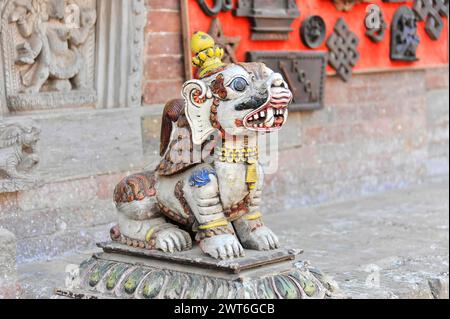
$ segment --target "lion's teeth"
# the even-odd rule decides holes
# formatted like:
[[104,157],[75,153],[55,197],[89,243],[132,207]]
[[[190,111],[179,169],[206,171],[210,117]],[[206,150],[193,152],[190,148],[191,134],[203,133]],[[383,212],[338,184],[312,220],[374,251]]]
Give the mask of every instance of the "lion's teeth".
[[272,127],[273,126],[275,122],[275,118],[272,116],[269,120],[264,123],[265,127],[268,128]]
[[260,113],[260,117],[264,118],[266,114],[265,115],[265,111],[261,111]]
[[255,120],[259,119],[259,118],[258,114],[256,114],[253,116]]
[[265,122],[264,123],[265,127],[268,128],[273,126],[275,121],[274,110],[273,108],[269,108],[267,111],[267,118]]

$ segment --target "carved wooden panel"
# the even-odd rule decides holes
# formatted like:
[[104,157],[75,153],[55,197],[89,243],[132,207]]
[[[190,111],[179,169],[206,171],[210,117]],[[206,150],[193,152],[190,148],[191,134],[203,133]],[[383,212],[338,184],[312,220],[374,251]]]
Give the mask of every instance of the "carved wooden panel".
[[253,51],[248,53],[248,60],[254,62],[263,62],[271,69],[282,74],[293,93],[294,97],[293,105],[289,106],[290,110],[304,111],[320,109],[324,107],[324,96],[327,58],[327,54],[323,52],[273,52]]
[[4,74],[6,102],[10,111],[49,109],[68,106],[93,105],[97,99],[94,88],[96,4],[96,0],[74,0],[69,3],[63,0],[1,0],[0,4],[1,20],[1,43],[2,47],[1,58],[4,69]]
[[246,17],[250,18],[252,25],[252,40],[287,40],[289,37],[289,33],[293,31],[291,25],[295,18],[299,17],[300,13],[295,0],[238,0],[237,8],[233,11],[235,15],[241,17]]
[[329,63],[336,71],[343,81],[348,81],[351,77],[353,68],[360,59],[360,55],[358,49],[359,40],[355,33],[351,31],[343,18],[340,18],[335,25],[333,34],[329,38],[327,42],[327,46],[330,50],[329,55]]

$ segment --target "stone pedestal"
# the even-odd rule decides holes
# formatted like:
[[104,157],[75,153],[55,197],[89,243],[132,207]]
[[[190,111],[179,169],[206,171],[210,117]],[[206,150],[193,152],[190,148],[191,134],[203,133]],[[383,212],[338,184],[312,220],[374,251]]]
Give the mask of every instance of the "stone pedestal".
[[17,298],[18,291],[17,280],[16,251],[16,239],[14,235],[10,232],[6,230],[0,228],[0,299],[13,299]]
[[119,244],[107,243],[97,245],[102,248],[103,252],[94,256],[80,265],[79,278],[72,278],[76,284],[72,289],[55,289],[56,295],[75,299],[98,298],[155,299],[287,299],[330,298],[337,287],[331,279],[307,264],[297,260],[302,251],[282,249],[270,252],[246,251],[246,257],[228,261],[217,261],[202,254],[198,247],[188,252],[169,254],[126,247]]

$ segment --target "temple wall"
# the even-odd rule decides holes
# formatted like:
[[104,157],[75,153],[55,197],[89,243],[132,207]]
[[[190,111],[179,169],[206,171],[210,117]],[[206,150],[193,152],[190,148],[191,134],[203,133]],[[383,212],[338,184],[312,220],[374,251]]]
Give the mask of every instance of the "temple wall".
[[[124,176],[158,160],[160,120],[164,101],[178,96],[185,77],[183,69],[182,36],[179,2],[175,0],[146,0],[147,15],[141,73],[141,106],[128,105],[126,100],[119,105],[96,104],[77,107],[11,112],[5,104],[4,94],[0,85],[0,109],[3,113],[3,121],[15,123],[32,123],[41,130],[37,151],[41,161],[34,171],[41,184],[31,189],[0,193],[0,228],[5,228],[15,235],[17,242],[17,257],[19,262],[49,258],[94,246],[94,242],[109,239],[109,229],[116,217],[111,197],[114,187]],[[264,213],[275,214],[281,209],[344,200],[419,184],[430,178],[439,178],[448,174],[449,156],[448,150],[449,136],[448,66],[423,70],[408,70],[355,75],[349,83],[344,83],[335,77],[327,77],[326,85],[325,109],[313,112],[291,113],[287,126],[279,135],[280,160],[278,173],[268,176]],[[0,64],[0,74],[6,72]]]

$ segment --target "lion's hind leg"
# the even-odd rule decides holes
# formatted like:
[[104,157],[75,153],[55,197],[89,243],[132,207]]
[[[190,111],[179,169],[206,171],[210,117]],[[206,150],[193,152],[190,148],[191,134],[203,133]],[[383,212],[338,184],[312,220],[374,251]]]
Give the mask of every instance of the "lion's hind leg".
[[11,157],[6,160],[6,164],[3,170],[9,178],[9,179],[14,180],[18,180],[26,182],[30,182],[34,179],[29,175],[18,171],[18,167],[21,163],[17,160],[16,156],[9,156]]
[[111,229],[111,238],[115,241],[131,246],[136,247],[154,250],[158,249],[167,252],[183,251],[192,248],[192,241],[189,234],[174,224],[167,222],[159,210],[156,198],[155,181],[154,173],[149,173],[138,174],[130,176],[121,181],[116,187],[114,196],[119,215],[119,224]]

